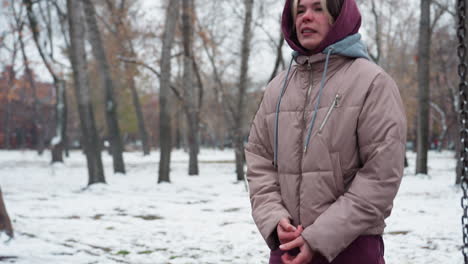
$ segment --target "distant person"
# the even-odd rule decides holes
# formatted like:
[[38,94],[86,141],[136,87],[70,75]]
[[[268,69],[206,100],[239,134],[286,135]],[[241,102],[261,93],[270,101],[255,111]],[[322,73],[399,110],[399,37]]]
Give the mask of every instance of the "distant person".
[[249,184],[253,218],[261,234],[271,250],[270,263],[303,264],[384,264],[384,247],[382,236],[386,225],[384,219],[389,216],[402,178],[406,136],[406,118],[398,87],[387,73],[369,59],[367,50],[358,33],[361,23],[361,15],[354,0],[286,0],[282,18],[282,31],[287,42],[295,52],[293,56],[295,63],[270,82],[252,124],[248,143],[246,147],[247,177]]

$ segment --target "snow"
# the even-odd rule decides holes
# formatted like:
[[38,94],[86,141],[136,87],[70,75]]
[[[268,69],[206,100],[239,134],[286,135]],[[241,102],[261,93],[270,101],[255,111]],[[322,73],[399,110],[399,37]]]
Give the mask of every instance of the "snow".
[[61,141],[61,137],[59,134],[58,136],[54,136],[51,141],[51,145],[54,146],[58,145]]
[[[0,256],[17,256],[4,263],[32,264],[39,263],[151,263],[161,264],[218,263],[267,263],[269,251],[251,218],[248,195],[243,182],[235,183],[234,154],[232,150],[220,151],[202,149],[199,157],[201,176],[187,176],[188,155],[181,151],[173,151],[171,169],[171,184],[156,184],[158,167],[159,153],[153,152],[149,157],[135,152],[124,154],[128,172],[125,176],[112,174],[112,159],[107,153],[103,153],[107,184],[98,184],[87,188],[87,171],[84,155],[74,150],[63,165],[50,165],[50,155],[39,156],[33,151],[0,151],[0,182],[7,208],[15,229],[15,238],[7,242],[6,234],[0,235]],[[385,245],[386,264],[462,263],[461,247],[460,201],[461,191],[454,186],[454,166],[453,152],[431,152],[429,156],[429,176],[414,175],[415,153],[408,153],[410,168],[405,171],[405,175],[384,235]]]

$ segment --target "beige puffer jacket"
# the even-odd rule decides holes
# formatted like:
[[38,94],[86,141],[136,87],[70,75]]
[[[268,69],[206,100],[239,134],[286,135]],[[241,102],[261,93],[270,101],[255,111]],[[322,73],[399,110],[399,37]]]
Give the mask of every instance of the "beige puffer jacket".
[[302,235],[312,249],[319,252],[331,261],[357,237],[364,234],[382,234],[385,226],[384,219],[390,215],[393,201],[399,187],[403,172],[406,135],[406,118],[398,88],[393,80],[379,66],[365,59],[352,59],[337,55],[331,56],[315,124],[306,153],[304,146],[316,103],[326,55],[318,54],[308,57],[302,56],[297,59],[288,78],[288,84],[282,99],[279,113],[277,167],[273,165],[274,153],[275,109],[286,73],[280,73],[267,87],[261,104],[252,124],[248,143],[245,150],[248,169],[247,173],[254,221],[271,249],[276,249],[279,245],[276,233],[277,224],[281,218],[288,217],[294,226],[302,225],[305,229]]

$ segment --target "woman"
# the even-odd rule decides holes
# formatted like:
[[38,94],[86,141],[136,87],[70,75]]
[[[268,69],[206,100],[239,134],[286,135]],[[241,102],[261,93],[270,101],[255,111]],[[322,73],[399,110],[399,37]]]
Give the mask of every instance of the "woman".
[[293,58],[296,63],[269,83],[251,128],[249,139],[245,152],[248,167],[247,176],[249,184],[253,218],[261,234],[271,250],[270,263],[303,264],[311,263],[354,264],[384,264],[382,234],[401,180],[403,169],[406,135],[406,118],[398,89],[392,78],[370,60],[358,33],[361,21],[360,13],[354,0],[287,0],[283,11],[282,28],[286,41],[295,52]]

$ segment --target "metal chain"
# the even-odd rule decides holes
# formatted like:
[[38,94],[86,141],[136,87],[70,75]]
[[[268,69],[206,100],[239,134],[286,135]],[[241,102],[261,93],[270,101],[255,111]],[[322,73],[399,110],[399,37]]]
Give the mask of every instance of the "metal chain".
[[459,90],[460,102],[460,110],[459,114],[460,126],[460,137],[461,141],[460,152],[461,183],[461,187],[463,192],[463,196],[461,200],[461,205],[463,209],[462,221],[463,241],[462,252],[464,256],[464,263],[468,264],[468,174],[468,109],[467,94],[468,96],[466,77],[467,70],[465,37],[466,31],[465,23],[466,15],[466,0],[457,0],[458,14],[458,18],[457,35],[459,43],[456,51],[460,61],[458,68],[458,74],[460,78]]

